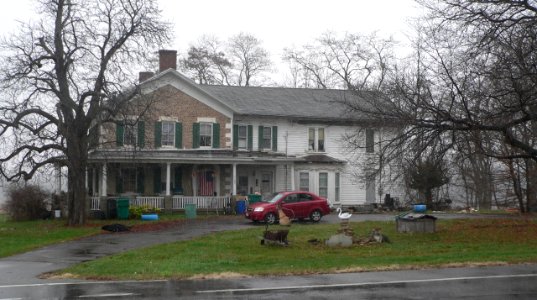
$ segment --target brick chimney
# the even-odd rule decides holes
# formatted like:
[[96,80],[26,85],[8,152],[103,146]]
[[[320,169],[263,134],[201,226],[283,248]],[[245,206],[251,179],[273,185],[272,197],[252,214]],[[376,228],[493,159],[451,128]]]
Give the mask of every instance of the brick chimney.
[[160,66],[159,71],[161,72],[166,70],[170,68],[176,70],[177,64],[177,51],[175,50],[159,50],[159,64]]
[[143,72],[139,72],[139,83],[141,83],[146,80],[152,77],[153,75],[154,77],[154,72],[145,71]]

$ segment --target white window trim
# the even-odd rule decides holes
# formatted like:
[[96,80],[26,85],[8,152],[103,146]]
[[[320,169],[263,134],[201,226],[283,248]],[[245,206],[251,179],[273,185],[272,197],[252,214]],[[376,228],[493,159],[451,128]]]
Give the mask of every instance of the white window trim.
[[217,123],[216,118],[212,117],[198,117],[197,120],[198,123]]
[[[211,149],[213,145],[214,141],[213,140],[213,132],[214,128],[213,127],[215,122],[210,122],[203,121],[199,122],[200,126],[199,139],[200,137],[199,145],[200,149]],[[211,144],[207,146],[202,146],[201,143],[202,131],[201,129],[202,125],[210,125],[210,132],[209,136],[211,140]]]
[[[261,141],[262,149],[259,150],[272,151],[273,146],[272,144],[273,140],[273,136],[274,132],[273,133],[273,128],[274,127],[270,126],[261,125],[263,130],[262,134],[262,138],[263,140]],[[264,145],[264,141],[265,139],[264,134],[265,128],[269,128],[270,130],[270,136],[269,141],[270,139],[270,143],[269,147],[265,147]]]
[[[248,148],[248,125],[244,124],[237,124],[237,148],[243,150],[249,149]],[[244,139],[245,141],[245,145],[244,147],[240,147],[240,134],[239,136],[240,128],[243,127],[246,129],[246,134]]]
[[[176,121],[166,120],[161,120],[161,147],[164,148],[175,148],[175,143],[176,131],[175,133],[176,127]],[[170,145],[164,145],[163,138],[164,135],[163,132],[164,123],[172,123],[173,134],[172,135],[172,144]]]
[[[307,149],[306,147],[307,152],[316,153],[326,153],[326,128],[324,127],[308,127],[307,130]],[[324,133],[324,150],[322,151],[319,150],[319,129],[323,129]],[[309,135],[310,133],[310,129],[314,129],[314,135],[313,139],[314,141],[314,145],[313,149],[309,149],[309,145],[310,139]]]

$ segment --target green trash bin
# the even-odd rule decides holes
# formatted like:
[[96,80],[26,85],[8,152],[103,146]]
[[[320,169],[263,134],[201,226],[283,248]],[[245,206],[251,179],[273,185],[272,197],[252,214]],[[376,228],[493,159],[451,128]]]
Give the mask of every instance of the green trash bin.
[[196,217],[196,205],[194,204],[186,204],[185,206],[185,210],[186,218],[191,219],[197,218]]
[[117,209],[117,215],[118,219],[122,219],[124,220],[128,219],[129,215],[129,198],[120,198],[116,201]]
[[260,202],[262,200],[262,196],[257,194],[249,194],[248,197],[249,204],[256,203],[256,202]]

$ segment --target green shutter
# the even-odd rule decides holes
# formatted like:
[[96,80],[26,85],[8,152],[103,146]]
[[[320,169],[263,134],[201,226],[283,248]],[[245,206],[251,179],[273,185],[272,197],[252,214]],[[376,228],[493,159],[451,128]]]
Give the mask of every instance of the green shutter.
[[137,184],[136,189],[137,187],[137,193],[142,194],[144,194],[145,189],[144,184],[145,180],[144,175],[144,170],[142,167],[138,167],[136,171],[137,171]]
[[155,148],[161,147],[162,145],[161,137],[162,135],[162,122],[156,122],[155,125],[154,135],[155,137]]
[[123,146],[124,128],[124,123],[122,122],[116,122],[116,144],[119,148],[119,146]]
[[247,128],[247,148],[248,150],[252,150],[253,148],[253,127],[252,125],[248,125]]
[[193,123],[193,129],[192,134],[193,142],[192,147],[195,148],[199,148],[200,142],[200,124],[198,123]]
[[277,126],[273,126],[272,129],[272,149],[273,151],[277,151],[278,149],[277,145],[278,141],[277,133]]
[[154,168],[153,181],[153,183],[154,193],[157,194],[162,192],[161,177],[161,168],[158,166]]
[[138,124],[138,147],[140,148],[144,148],[145,144],[145,122],[143,121],[139,121]]
[[182,124],[180,123],[176,123],[175,126],[175,147],[181,149],[182,147]]
[[238,149],[238,136],[239,126],[237,125],[233,125],[233,149],[236,150]]
[[263,126],[259,126],[258,129],[258,149],[260,152],[263,148]]
[[212,148],[220,148],[220,125],[217,123],[213,123],[213,135]]
[[119,168],[117,169],[116,178],[116,193],[121,194],[119,193],[123,193],[123,185],[121,173],[121,169]]

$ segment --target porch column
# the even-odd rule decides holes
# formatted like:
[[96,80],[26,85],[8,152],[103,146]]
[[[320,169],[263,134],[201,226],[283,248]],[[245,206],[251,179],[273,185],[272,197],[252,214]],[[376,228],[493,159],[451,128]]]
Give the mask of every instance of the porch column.
[[101,196],[106,197],[107,195],[107,164],[105,163],[104,162],[102,166],[101,181]]
[[88,170],[86,166],[85,173],[85,187],[87,193],[88,190],[89,184],[88,180],[89,182],[88,175]]
[[294,164],[291,164],[291,175],[290,173],[291,179],[291,190],[295,191],[295,175],[294,177],[295,173]]
[[232,168],[232,195],[236,195],[237,193],[237,164],[235,163],[233,163]]
[[96,183],[97,177],[97,170],[98,169],[94,168],[92,170],[92,196],[98,195],[98,192],[96,191],[96,187],[97,181]]
[[171,163],[167,163],[166,166],[166,196],[170,196],[171,194]]

